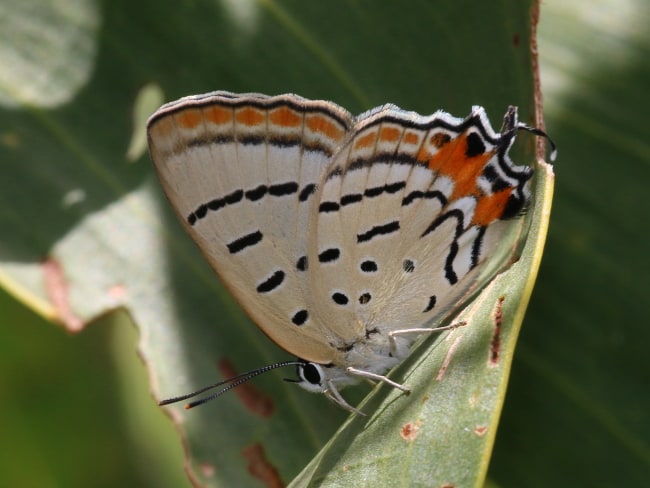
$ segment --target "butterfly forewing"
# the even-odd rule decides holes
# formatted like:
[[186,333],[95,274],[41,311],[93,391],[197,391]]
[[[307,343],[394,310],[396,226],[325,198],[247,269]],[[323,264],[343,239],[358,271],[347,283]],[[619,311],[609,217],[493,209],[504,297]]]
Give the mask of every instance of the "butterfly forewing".
[[310,324],[310,317],[305,305],[305,274],[309,265],[307,258],[307,228],[315,201],[316,186],[338,147],[342,144],[352,123],[349,113],[334,104],[307,100],[291,95],[274,97],[252,94],[234,97],[224,92],[186,98],[162,107],[148,123],[150,151],[164,190],[186,228],[216,272],[255,323],[275,341],[293,354],[306,359],[322,362],[329,360],[328,348]]

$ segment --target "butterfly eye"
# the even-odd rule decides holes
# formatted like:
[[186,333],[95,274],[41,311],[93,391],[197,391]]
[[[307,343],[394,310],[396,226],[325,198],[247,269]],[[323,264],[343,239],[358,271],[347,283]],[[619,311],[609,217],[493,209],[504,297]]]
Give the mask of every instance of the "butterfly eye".
[[322,368],[317,364],[308,362],[298,366],[298,374],[301,380],[305,381],[313,385],[321,385],[323,376],[322,372]]

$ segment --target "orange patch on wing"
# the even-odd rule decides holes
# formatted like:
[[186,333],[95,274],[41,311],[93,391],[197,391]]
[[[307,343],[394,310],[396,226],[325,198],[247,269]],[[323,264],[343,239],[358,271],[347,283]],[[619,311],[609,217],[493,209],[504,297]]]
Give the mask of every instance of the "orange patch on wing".
[[175,116],[177,124],[187,129],[192,129],[199,125],[202,122],[203,118],[202,114],[200,110],[195,108],[187,109],[180,112]]
[[338,141],[343,138],[344,132],[339,127],[324,117],[319,115],[307,116],[307,127],[313,132],[322,134],[334,141]]
[[232,121],[233,114],[231,109],[227,109],[218,106],[214,106],[204,109],[204,115],[205,119],[213,123],[218,125],[228,123]]
[[296,127],[302,124],[302,117],[296,114],[296,112],[288,108],[284,107],[273,111],[269,114],[269,119],[273,124],[278,125],[284,127]]
[[379,140],[383,142],[393,142],[399,139],[401,131],[394,127],[383,127],[380,132],[379,136]]
[[464,133],[442,146],[428,161],[428,166],[431,170],[450,177],[454,182],[454,191],[449,200],[454,200],[469,195],[479,195],[480,191],[477,188],[477,180],[484,168],[486,164],[493,156],[493,152],[487,152],[474,157],[467,157],[467,135]]
[[420,137],[417,133],[408,131],[404,134],[403,141],[406,144],[410,144],[414,145],[419,143],[420,139]]
[[459,163],[454,160],[454,169],[447,174],[454,175],[455,184],[451,199],[457,199],[472,194],[477,195],[481,193],[477,187],[477,180],[482,173],[486,164],[492,158],[492,153],[487,153],[471,158],[464,158],[459,167],[455,165]]
[[512,188],[508,188],[491,195],[482,196],[478,199],[472,221],[472,223],[481,226],[487,226],[495,220],[501,217],[506,206],[509,198],[512,192]]
[[[465,135],[462,134],[451,140],[445,145],[440,148],[428,161],[428,167],[434,171],[441,171],[445,168],[444,175],[454,174],[455,170],[465,165],[467,159],[465,155],[467,145]],[[421,152],[425,150],[423,146]]]
[[361,137],[356,140],[354,145],[354,149],[358,149],[367,148],[374,145],[377,137],[377,131],[373,131]]
[[266,118],[263,112],[259,110],[250,107],[246,107],[241,109],[237,111],[235,117],[237,122],[247,126],[254,126],[259,125],[265,122]]

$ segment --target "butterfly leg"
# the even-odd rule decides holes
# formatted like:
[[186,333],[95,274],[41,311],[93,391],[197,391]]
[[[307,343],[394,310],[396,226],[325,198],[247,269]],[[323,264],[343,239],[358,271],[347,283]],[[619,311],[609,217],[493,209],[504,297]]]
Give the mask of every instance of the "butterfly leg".
[[327,381],[328,386],[324,393],[326,397],[346,410],[351,412],[362,416],[366,416],[366,414],[350,405],[342,396],[338,390],[335,386],[332,381]]
[[460,322],[453,323],[449,325],[435,328],[418,328],[394,330],[388,333],[388,335],[390,346],[391,354],[396,357],[401,357],[396,341],[396,336],[411,334],[422,334],[435,333],[453,329],[466,325],[467,321],[458,321]]
[[407,394],[411,391],[406,387],[402,385],[391,380],[385,376],[361,370],[351,367],[347,367],[346,370],[349,374],[355,375],[364,378],[372,380],[379,381],[383,382],[393,387],[398,389]]

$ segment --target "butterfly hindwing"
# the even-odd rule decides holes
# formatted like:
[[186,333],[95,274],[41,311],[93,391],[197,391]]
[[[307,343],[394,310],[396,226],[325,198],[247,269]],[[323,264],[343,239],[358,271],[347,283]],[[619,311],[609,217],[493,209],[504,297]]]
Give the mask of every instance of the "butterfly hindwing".
[[[317,259],[328,252],[331,258],[310,275],[311,305],[316,320],[324,324],[323,335],[328,335],[332,344],[342,350],[378,330],[382,332],[424,326],[459,308],[473,291],[478,289],[513,257],[522,219],[508,214],[517,204],[506,203],[518,192],[520,213],[529,197],[527,182],[530,176],[529,168],[514,166],[506,155],[514,133],[503,137],[492,130],[482,109],[478,108],[466,119],[457,119],[441,111],[427,118],[388,105],[360,116],[349,141],[338,153],[321,183],[319,211],[310,231],[310,259]],[[489,210],[480,206],[487,199],[492,206]]]

